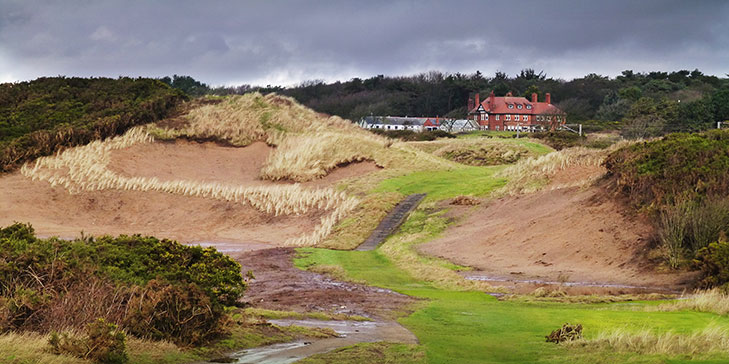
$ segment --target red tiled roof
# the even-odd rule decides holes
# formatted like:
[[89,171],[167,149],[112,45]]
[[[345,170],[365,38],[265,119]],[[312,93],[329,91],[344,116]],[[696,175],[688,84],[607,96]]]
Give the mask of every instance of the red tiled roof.
[[[563,113],[560,109],[553,105],[545,102],[531,102],[524,97],[515,97],[511,96],[497,97],[493,97],[493,106],[491,103],[492,98],[487,96],[480,104],[486,112],[493,114],[525,114],[529,115],[534,114],[552,114]],[[475,113],[480,105],[476,105],[469,113]],[[513,105],[513,107],[509,109],[509,105]],[[528,108],[529,105],[532,109]]]

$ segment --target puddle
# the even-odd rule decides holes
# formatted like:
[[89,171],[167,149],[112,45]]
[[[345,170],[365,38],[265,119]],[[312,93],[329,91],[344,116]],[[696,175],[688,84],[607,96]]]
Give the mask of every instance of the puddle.
[[234,359],[233,363],[244,364],[252,363],[263,364],[288,364],[312,355],[327,352],[340,347],[353,345],[365,342],[388,341],[393,342],[416,343],[418,341],[413,334],[397,323],[393,321],[384,322],[380,321],[333,321],[280,319],[281,320],[269,320],[270,323],[281,326],[288,326],[293,325],[311,327],[329,328],[337,332],[341,336],[336,338],[304,340],[243,350],[229,355]]

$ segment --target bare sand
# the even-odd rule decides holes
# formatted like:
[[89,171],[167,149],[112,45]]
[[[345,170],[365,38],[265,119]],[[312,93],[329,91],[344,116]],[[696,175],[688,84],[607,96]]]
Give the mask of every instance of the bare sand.
[[453,262],[475,268],[476,272],[468,272],[467,275],[504,279],[505,283],[535,279],[556,282],[573,282],[644,286],[669,289],[681,289],[690,275],[659,272],[648,257],[652,236],[651,227],[605,193],[601,187],[594,186],[584,189],[573,187],[493,200],[480,206],[445,231],[442,237],[417,247],[421,253],[444,258]]
[[[82,231],[88,235],[142,234],[178,240],[182,242],[239,244],[243,250],[265,248],[282,244],[286,240],[310,232],[319,224],[322,212],[317,211],[301,216],[271,216],[243,204],[212,199],[177,195],[160,192],[141,192],[112,190],[85,192],[73,195],[61,187],[52,187],[47,182],[33,181],[17,172],[0,177],[0,226],[6,226],[15,222],[27,222],[32,224],[40,236],[78,237]],[[274,183],[257,179],[260,169],[273,148],[260,141],[244,148],[220,146],[214,143],[201,143],[187,141],[161,142],[134,145],[128,148],[114,151],[108,169],[126,176],[156,177],[162,180],[189,180],[253,186]],[[323,178],[302,185],[313,187],[331,186],[346,178],[365,174],[378,169],[372,162],[361,162],[337,168]]]

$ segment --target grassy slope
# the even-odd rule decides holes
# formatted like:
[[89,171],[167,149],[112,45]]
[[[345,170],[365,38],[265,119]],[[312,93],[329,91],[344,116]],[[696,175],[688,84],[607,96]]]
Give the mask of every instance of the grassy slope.
[[[628,304],[531,303],[514,301],[500,301],[482,292],[457,283],[452,276],[444,282],[437,277],[449,270],[459,269],[440,260],[418,256],[411,247],[437,236],[444,230],[448,221],[424,207],[415,212],[402,227],[401,232],[390,238],[377,250],[368,252],[327,250],[313,248],[301,249],[302,256],[294,262],[299,268],[306,269],[318,265],[339,266],[348,278],[427,300],[412,314],[399,321],[416,334],[426,353],[428,363],[615,363],[676,363],[701,362],[705,359],[727,360],[728,354],[702,354],[695,357],[669,357],[665,355],[641,355],[627,352],[619,353],[588,348],[566,347],[544,342],[544,336],[566,322],[584,324],[586,338],[593,338],[599,332],[622,328],[635,331],[646,329],[664,332],[690,333],[714,323],[729,329],[729,318],[713,314],[688,311],[670,312],[644,312],[639,306],[656,304],[652,302],[635,302]],[[462,194],[484,195],[506,182],[493,177],[493,172],[503,167],[470,167],[460,169],[413,173],[381,182],[375,191],[396,191],[404,194],[428,191],[431,202]],[[347,362],[355,363],[368,353],[360,345],[336,352],[341,357],[343,352],[349,353]],[[317,360],[336,360],[337,356],[321,355]],[[395,350],[384,346],[383,351]]]
[[505,184],[507,180],[494,178],[494,174],[504,168],[502,165],[492,167],[466,167],[449,170],[425,171],[417,172],[383,181],[379,185],[374,192],[396,191],[406,195],[414,193],[427,193],[426,201],[432,201],[450,198],[460,195],[482,196]]

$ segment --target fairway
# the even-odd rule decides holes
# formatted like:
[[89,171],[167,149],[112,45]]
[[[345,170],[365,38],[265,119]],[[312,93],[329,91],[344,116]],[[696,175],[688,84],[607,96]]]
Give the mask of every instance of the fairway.
[[630,353],[621,353],[563,346],[545,342],[544,336],[564,323],[581,323],[585,328],[584,334],[587,340],[602,331],[623,328],[627,330],[654,330],[658,332],[673,331],[679,333],[689,333],[713,324],[729,328],[729,319],[714,314],[685,311],[681,312],[643,312],[641,306],[656,304],[651,302],[639,302],[604,304],[529,303],[500,301],[484,292],[442,290],[434,288],[426,282],[418,281],[392,263],[378,251],[365,252],[302,248],[301,255],[295,262],[298,267],[305,268],[318,264],[342,266],[349,278],[427,300],[412,314],[399,321],[415,334],[426,351],[428,363],[686,363],[715,363],[724,362],[708,353],[692,358],[672,358],[659,355],[641,355]]

